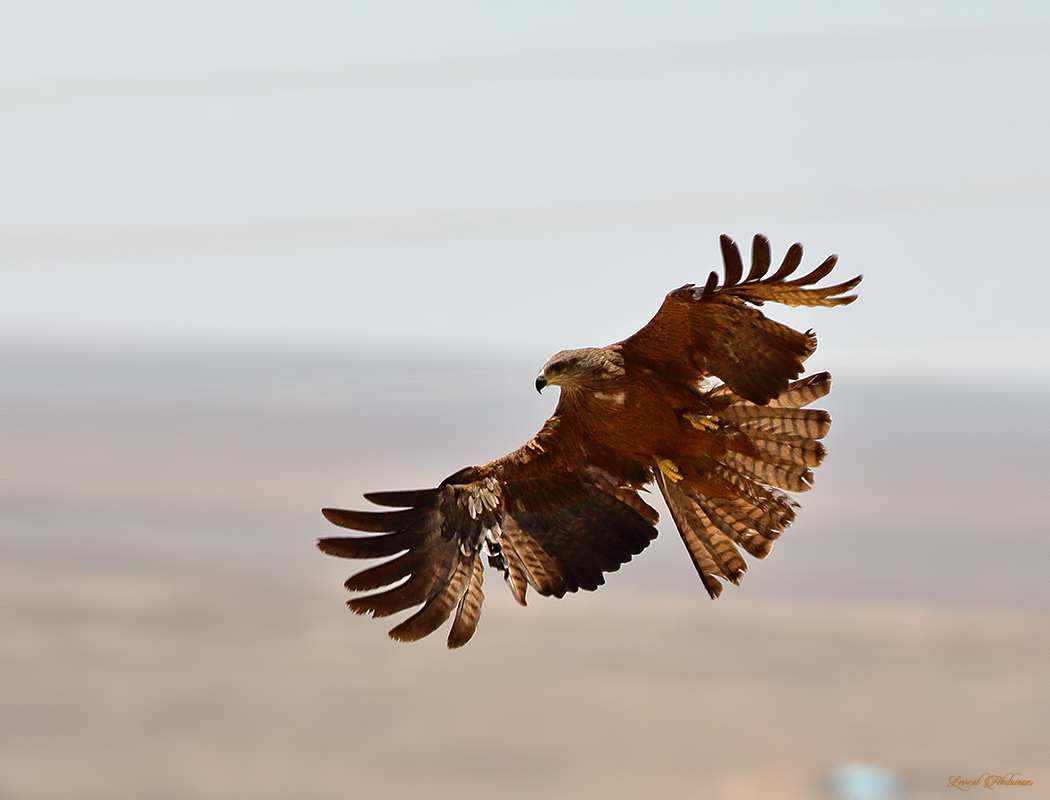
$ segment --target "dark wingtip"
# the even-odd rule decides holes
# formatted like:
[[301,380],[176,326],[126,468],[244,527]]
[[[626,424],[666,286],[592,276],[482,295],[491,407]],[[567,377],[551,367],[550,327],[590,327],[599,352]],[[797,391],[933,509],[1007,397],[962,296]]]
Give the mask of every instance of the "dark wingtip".
[[329,508],[323,508],[322,513],[328,521],[338,526],[366,532],[389,532],[396,531],[402,528],[419,514],[418,509],[411,508],[395,511],[379,512]]
[[737,285],[743,273],[743,264],[739,249],[734,241],[723,233],[720,240],[725,276],[724,286],[728,288]]
[[707,281],[700,295],[702,298],[710,295],[716,291],[718,284],[718,274],[714,271],[712,271],[709,276]]
[[429,489],[390,491],[383,491],[366,493],[362,496],[370,502],[376,505],[395,508],[415,508],[430,502],[437,496],[439,490],[435,488]]
[[752,260],[751,267],[744,282],[750,282],[760,280],[767,272],[771,264],[771,248],[768,238],[759,232],[753,237],[751,258]]
[[338,555],[337,539],[333,537],[318,539],[316,543],[317,548],[322,552],[329,555]]

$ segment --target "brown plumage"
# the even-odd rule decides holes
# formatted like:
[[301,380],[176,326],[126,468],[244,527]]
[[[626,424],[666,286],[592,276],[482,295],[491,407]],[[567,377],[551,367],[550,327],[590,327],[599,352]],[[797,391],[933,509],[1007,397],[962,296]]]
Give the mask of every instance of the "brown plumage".
[[721,286],[714,271],[703,287],[687,285],[668,294],[653,320],[630,338],[607,347],[562,351],[545,363],[535,386],[560,385],[561,395],[555,412],[533,439],[501,459],[455,472],[434,489],[369,493],[364,498],[395,511],[322,510],[333,524],[374,535],[321,538],[319,549],[337,557],[367,559],[393,557],[351,576],[345,587],[361,594],[347,602],[353,611],[383,617],[417,606],[422,607],[390,631],[392,638],[407,641],[423,638],[453,616],[447,645],[458,648],[471,638],[480,619],[484,558],[503,574],[515,598],[524,606],[528,586],[545,596],[598,588],[605,576],[642,551],[656,535],[657,513],[637,493],[647,484],[656,481],[703,584],[712,599],[720,595],[725,580],[737,584],[747,565],[739,549],[761,559],[795,516],[796,503],[783,491],[807,491],[825,450],[820,442],[831,426],[828,412],[804,408],[831,390],[827,372],[796,380],[817,343],[812,332],[800,333],[765,317],[756,307],[767,301],[796,306],[832,306],[852,303],[860,276],[830,287],[815,287],[837,263],[834,255],[803,277],[789,280],[801,262],[802,246],[793,244],[776,273],[766,277],[771,262],[768,240],[757,234],[747,277],[735,242],[720,237],[726,276]]

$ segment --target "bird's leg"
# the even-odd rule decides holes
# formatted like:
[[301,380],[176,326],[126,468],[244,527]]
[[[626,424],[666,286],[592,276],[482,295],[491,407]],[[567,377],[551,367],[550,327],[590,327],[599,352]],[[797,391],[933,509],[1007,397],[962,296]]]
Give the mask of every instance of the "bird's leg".
[[671,481],[676,483],[681,480],[683,477],[677,465],[669,459],[657,456],[656,463],[661,472]]
[[700,414],[689,412],[682,415],[692,424],[694,428],[701,430],[717,430],[720,419],[715,415],[711,414]]

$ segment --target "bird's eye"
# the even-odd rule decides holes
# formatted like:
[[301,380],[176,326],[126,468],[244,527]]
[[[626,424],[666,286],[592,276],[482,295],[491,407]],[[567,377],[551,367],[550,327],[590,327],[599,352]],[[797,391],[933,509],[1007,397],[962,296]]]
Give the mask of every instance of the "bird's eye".
[[564,370],[565,366],[565,362],[559,361],[552,364],[549,369],[552,372],[560,372]]

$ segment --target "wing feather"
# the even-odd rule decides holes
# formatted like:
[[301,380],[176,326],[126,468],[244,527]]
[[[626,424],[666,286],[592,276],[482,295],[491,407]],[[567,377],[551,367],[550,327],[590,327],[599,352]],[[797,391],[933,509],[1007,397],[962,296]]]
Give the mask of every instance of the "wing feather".
[[390,638],[400,641],[415,641],[432,633],[446,621],[459,602],[467,586],[469,576],[473,574],[473,565],[467,558],[461,558],[456,560],[453,570],[446,580],[442,582],[438,591],[426,601],[420,610],[389,631]]
[[831,255],[816,268],[809,273],[802,277],[794,280],[784,282],[784,286],[799,287],[808,286],[817,282],[827,276],[832,270],[837,263],[838,258],[837,255]]
[[[508,511],[504,516],[504,529],[511,528],[519,552],[527,553],[536,563],[539,575],[529,566],[537,581],[537,592],[558,596],[581,589],[593,590],[604,583],[604,573],[613,571],[642,551],[657,534],[650,517],[656,513],[646,506],[649,514],[643,514],[616,496],[596,486],[594,491],[551,512]],[[508,482],[507,493],[512,495],[517,487]]]
[[752,245],[752,263],[746,279],[741,280],[743,268],[739,250],[733,240],[723,235],[720,240],[726,276],[720,287],[715,274],[701,290],[690,284],[669,293],[657,314],[645,327],[618,345],[625,356],[684,383],[694,383],[707,376],[719,377],[733,392],[754,403],[764,404],[776,399],[803,370],[803,363],[815,349],[816,341],[812,334],[799,332],[765,317],[755,306],[769,301],[794,306],[831,306],[852,303],[856,296],[845,294],[859,283],[861,276],[827,288],[814,285],[833,271],[838,259],[833,255],[801,278],[787,280],[801,266],[802,246],[792,244],[775,274],[765,277],[770,261],[768,240],[756,235]]
[[374,504],[388,507],[405,508],[417,507],[435,498],[439,489],[424,489],[422,490],[408,490],[365,493],[364,498]]
[[327,554],[339,557],[363,559],[380,558],[397,554],[411,548],[418,547],[422,538],[418,531],[410,528],[382,536],[329,537],[318,540],[318,548]]
[[778,270],[768,279],[767,283],[775,284],[780,282],[793,273],[800,266],[803,254],[803,248],[801,244],[796,242],[790,246]]
[[730,238],[723,234],[720,238],[720,243],[725,271],[725,275],[724,286],[731,286],[736,285],[740,280],[743,274],[743,266],[740,252],[735,242]]
[[475,632],[480,618],[484,595],[482,588],[484,573],[484,567],[481,559],[474,559],[472,572],[466,590],[460,599],[447,641],[448,648],[457,648],[463,646],[471,639]]
[[398,511],[372,512],[325,509],[323,514],[334,523],[375,535],[322,538],[318,546],[329,554],[351,558],[395,557],[360,571],[345,582],[348,591],[372,593],[355,596],[347,604],[353,612],[382,617],[421,605],[415,613],[390,631],[391,637],[407,642],[430,634],[455,613],[448,637],[449,648],[465,645],[477,627],[484,596],[482,588],[483,555],[501,569],[518,603],[525,604],[528,584],[541,594],[558,597],[582,589],[591,591],[604,583],[604,576],[642,551],[656,535],[657,513],[642,500],[632,486],[599,468],[575,469],[565,463],[566,450],[550,432],[559,426],[548,424],[540,434],[543,447],[530,443],[501,460],[455,473],[435,489],[372,493],[367,497],[380,505],[409,506]]
[[[508,543],[528,583],[542,595],[561,597],[567,592],[561,570],[558,564],[539,544],[534,537],[519,528],[514,515],[504,520],[503,531],[504,542]],[[526,594],[523,586],[519,602],[524,606]]]
[[768,239],[760,234],[758,234],[753,238],[752,247],[752,261],[750,270],[744,282],[752,282],[760,280],[767,273],[771,263],[771,254],[770,245]]
[[530,584],[537,589],[537,579],[530,570],[511,535],[505,527],[501,545],[506,558],[505,580],[515,600],[522,606],[527,606],[527,589]]
[[414,512],[410,509],[402,511],[388,512],[357,511],[343,509],[325,508],[321,512],[329,521],[338,526],[368,532],[389,532],[398,531],[404,528],[406,522],[413,518]]
[[408,551],[397,557],[364,570],[348,578],[344,585],[347,590],[357,592],[378,589],[392,584],[410,575],[419,568],[422,557],[420,551]]
[[451,569],[455,564],[454,558],[434,559],[431,560],[428,570],[418,570],[410,576],[408,580],[393,588],[381,592],[355,597],[347,601],[348,608],[359,614],[370,614],[375,617],[384,617],[426,602],[434,596],[435,590],[441,587]]

